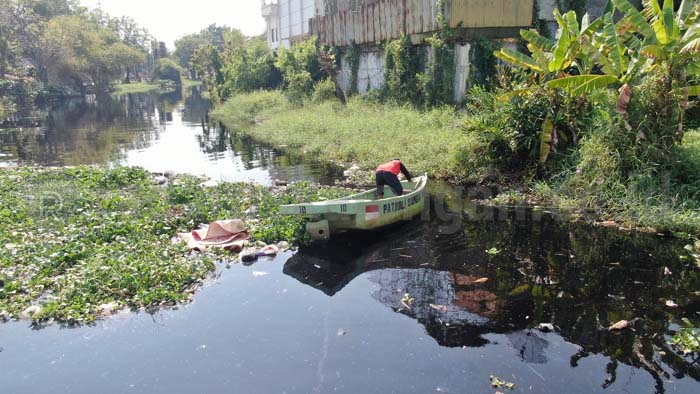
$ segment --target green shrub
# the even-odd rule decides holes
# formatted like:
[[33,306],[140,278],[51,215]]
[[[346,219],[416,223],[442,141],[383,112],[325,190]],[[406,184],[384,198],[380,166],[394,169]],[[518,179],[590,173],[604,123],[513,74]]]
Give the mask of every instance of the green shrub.
[[316,46],[317,44],[317,37],[311,37],[305,41],[297,43],[290,49],[283,47],[279,48],[275,65],[284,74],[285,80],[289,83],[288,76],[299,74],[304,72],[308,73],[311,81],[316,82],[328,77],[321,67]]
[[700,128],[700,98],[696,97],[696,98],[690,100],[685,116],[685,127],[690,129],[695,128]]
[[178,86],[182,86],[182,68],[176,63],[170,59],[166,58],[162,58],[155,63],[151,72],[151,81],[164,80],[169,80],[174,82]]
[[224,81],[220,89],[221,99],[227,99],[236,93],[249,92],[262,89],[275,89],[282,83],[282,76],[280,70],[275,67],[274,62],[274,56],[267,46],[267,43],[263,40],[255,39],[234,51],[233,55],[228,57],[223,67]]
[[317,82],[314,87],[313,98],[313,102],[319,103],[324,101],[331,100],[336,98],[335,91],[335,85],[331,79],[327,77],[327,79]]
[[467,95],[465,108],[468,115],[465,119],[464,128],[465,132],[477,136],[484,147],[482,154],[483,158],[502,169],[507,169],[516,155],[518,132],[512,125],[509,117],[510,111],[510,102],[504,102],[497,100],[494,94],[477,85],[471,89]]
[[310,96],[313,90],[313,83],[310,72],[302,71],[301,72],[284,75],[288,85],[285,93],[291,103],[298,106],[302,105],[305,100]]

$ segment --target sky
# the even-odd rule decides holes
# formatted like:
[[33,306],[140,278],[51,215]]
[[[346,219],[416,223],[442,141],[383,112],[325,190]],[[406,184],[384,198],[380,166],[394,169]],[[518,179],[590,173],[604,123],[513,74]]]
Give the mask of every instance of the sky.
[[169,49],[173,49],[175,40],[187,34],[197,32],[211,24],[224,25],[239,29],[245,34],[250,36],[262,34],[265,30],[265,22],[261,15],[261,0],[204,0],[184,1],[162,0],[80,0],[81,4],[89,8],[96,8],[99,2],[103,10],[113,17],[124,16],[130,16],[141,26],[146,28],[150,33],[160,41],[165,41]]

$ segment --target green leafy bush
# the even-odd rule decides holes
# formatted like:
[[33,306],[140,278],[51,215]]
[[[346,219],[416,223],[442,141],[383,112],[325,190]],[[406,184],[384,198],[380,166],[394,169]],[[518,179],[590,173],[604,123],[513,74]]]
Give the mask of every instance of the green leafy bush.
[[311,95],[313,88],[313,83],[310,72],[304,71],[285,75],[285,79],[287,83],[287,88],[285,93],[291,103],[298,106],[302,105],[305,100]]
[[327,74],[322,70],[316,46],[317,44],[317,37],[312,37],[307,40],[296,44],[291,49],[281,48],[278,52],[278,56],[275,62],[275,66],[283,73],[286,88],[285,92],[290,102],[298,106],[302,105],[304,101],[312,95],[315,83],[327,78]]
[[317,82],[314,86],[313,99],[314,102],[319,103],[325,101],[334,99],[336,97],[335,92],[335,85],[330,78]]
[[312,82],[317,82],[328,77],[321,67],[316,46],[317,44],[317,37],[312,37],[304,41],[295,44],[289,49],[285,47],[281,47],[278,51],[275,65],[283,74],[286,81],[288,75],[296,75],[304,72],[308,73]]
[[182,86],[182,68],[178,64],[171,60],[167,58],[162,58],[155,63],[151,72],[151,81],[162,80],[169,80],[174,82],[178,86]]
[[221,99],[226,99],[236,93],[249,92],[262,89],[273,89],[278,87],[282,81],[282,77],[280,71],[274,66],[274,56],[267,46],[265,40],[255,39],[243,46],[235,50],[228,58],[223,67],[224,81],[220,89]]

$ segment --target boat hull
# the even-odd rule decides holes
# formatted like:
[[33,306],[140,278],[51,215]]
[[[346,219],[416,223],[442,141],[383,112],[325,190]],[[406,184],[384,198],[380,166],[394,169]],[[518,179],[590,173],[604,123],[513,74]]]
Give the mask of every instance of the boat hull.
[[374,230],[405,220],[409,220],[420,214],[425,209],[427,176],[421,176],[410,182],[406,181],[402,182],[403,187],[410,192],[400,196],[394,196],[387,186],[385,193],[386,198],[377,201],[374,190],[372,190],[339,199],[313,203],[286,205],[280,206],[282,214],[302,216],[308,218],[307,231],[313,239],[328,239],[331,234],[351,230]]

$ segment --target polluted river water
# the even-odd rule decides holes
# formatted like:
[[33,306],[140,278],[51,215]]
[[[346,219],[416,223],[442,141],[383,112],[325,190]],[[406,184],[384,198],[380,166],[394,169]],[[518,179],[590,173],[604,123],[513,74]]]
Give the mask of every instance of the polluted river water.
[[[700,364],[680,354],[668,343],[681,318],[696,316],[700,303],[696,293],[700,278],[693,263],[684,258],[683,241],[654,234],[630,233],[567,220],[558,212],[509,207],[496,208],[469,204],[446,213],[441,191],[433,190],[431,207],[422,217],[378,233],[342,235],[326,245],[307,246],[247,265],[221,263],[190,304],[158,310],[120,313],[90,326],[33,328],[27,321],[0,323],[0,386],[2,393],[434,393],[597,393],[696,393],[700,387]],[[187,162],[197,163],[194,172],[225,180],[252,180],[267,184],[276,179],[330,182],[338,173],[299,158],[291,158],[211,125],[205,120],[208,104],[194,91],[185,97],[135,95],[111,100],[106,110],[99,103],[73,104],[81,109],[54,109],[48,117],[54,124],[0,132],[0,147],[5,165],[32,163],[51,165],[103,164],[141,165],[152,170],[182,170]],[[627,330],[611,331],[607,327],[623,319],[633,322]],[[177,145],[178,154],[165,153]],[[679,307],[665,306],[672,299]]]

